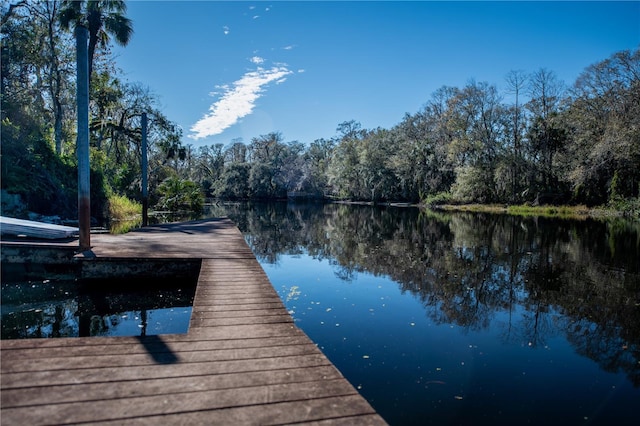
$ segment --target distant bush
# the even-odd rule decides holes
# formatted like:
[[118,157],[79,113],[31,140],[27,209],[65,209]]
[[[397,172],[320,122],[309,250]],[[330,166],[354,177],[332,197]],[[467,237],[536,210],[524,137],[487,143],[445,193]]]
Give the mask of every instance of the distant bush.
[[609,202],[609,207],[617,211],[622,213],[624,216],[640,218],[640,197],[625,199],[620,197]]
[[12,194],[17,194],[25,204],[25,210],[44,215],[57,215],[63,217],[70,218],[77,214],[77,173],[73,164],[69,159],[56,156],[42,131],[34,125],[33,127],[20,127],[5,118],[2,122],[2,151],[0,169],[1,174],[0,179],[1,188]]
[[182,179],[176,176],[173,176],[166,179],[158,186],[157,191],[161,195],[156,207],[163,210],[167,210],[174,213],[181,212],[186,212],[199,213],[203,211],[205,197],[200,186],[194,182]]
[[437,206],[445,204],[454,204],[455,202],[454,198],[451,193],[447,192],[442,192],[430,195],[425,198],[422,203],[427,206]]

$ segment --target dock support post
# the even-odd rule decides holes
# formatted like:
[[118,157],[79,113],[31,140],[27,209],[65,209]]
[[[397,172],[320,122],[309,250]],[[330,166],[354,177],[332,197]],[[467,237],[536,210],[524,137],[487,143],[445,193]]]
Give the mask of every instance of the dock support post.
[[78,210],[79,232],[79,251],[89,250],[91,246],[90,241],[91,212],[90,205],[90,175],[89,152],[89,86],[88,63],[88,29],[80,24],[75,27],[76,37],[77,84],[77,140],[78,180]]
[[142,139],[141,148],[141,167],[142,177],[141,181],[142,201],[142,226],[144,227],[148,225],[148,169],[147,146],[147,113],[142,113],[141,124]]

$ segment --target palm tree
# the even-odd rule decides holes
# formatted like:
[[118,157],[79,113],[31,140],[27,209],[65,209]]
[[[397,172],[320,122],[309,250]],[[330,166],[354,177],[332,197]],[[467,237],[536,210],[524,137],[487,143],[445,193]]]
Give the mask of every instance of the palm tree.
[[133,32],[131,20],[125,17],[126,5],[123,0],[63,0],[60,15],[60,21],[61,27],[68,30],[73,22],[76,35],[77,65],[77,119],[78,129],[76,147],[78,162],[78,200],[79,242],[81,251],[90,250],[90,181],[89,150],[89,90],[96,47],[104,48],[108,46],[112,34],[117,42],[123,46],[127,44]]
[[89,80],[91,80],[95,51],[97,47],[104,48],[108,46],[112,36],[119,45],[123,46],[127,45],[133,33],[132,21],[125,16],[127,7],[124,0],[63,0],[60,16],[61,27],[68,30],[71,24],[87,26],[89,34],[88,54],[89,58]]

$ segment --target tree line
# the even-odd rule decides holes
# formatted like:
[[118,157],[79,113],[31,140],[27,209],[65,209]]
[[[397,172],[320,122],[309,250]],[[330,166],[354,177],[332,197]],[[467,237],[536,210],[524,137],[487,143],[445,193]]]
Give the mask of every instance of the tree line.
[[110,49],[114,42],[125,46],[133,35],[133,23],[126,16],[126,2],[117,0],[8,2],[2,5],[2,190],[20,196],[29,211],[73,217],[76,205],[75,110],[75,47],[70,23],[82,18],[90,31],[90,120],[92,216],[103,219],[110,196],[124,196],[133,200],[140,200],[141,114],[148,113],[149,185],[150,204],[158,209],[199,209],[204,196],[232,199],[275,199],[290,196],[376,202],[477,203],[576,203],[638,210],[640,178],[640,50],[620,51],[586,68],[571,86],[566,86],[553,71],[542,68],[534,72],[512,71],[506,75],[502,93],[495,84],[471,80],[463,87],[444,86],[435,91],[418,112],[406,115],[392,128],[363,129],[354,119],[338,124],[334,138],[287,142],[279,131],[253,137],[248,143],[238,138],[227,143],[196,147],[184,143],[181,128],[164,115],[154,91],[140,83],[125,82]]

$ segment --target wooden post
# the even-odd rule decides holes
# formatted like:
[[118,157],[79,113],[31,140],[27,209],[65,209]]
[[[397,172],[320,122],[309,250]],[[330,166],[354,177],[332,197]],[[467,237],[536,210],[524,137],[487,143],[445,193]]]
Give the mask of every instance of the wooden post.
[[90,241],[91,212],[90,207],[90,175],[89,152],[89,86],[88,63],[88,28],[78,25],[75,29],[76,35],[77,83],[77,140],[78,180],[78,210],[79,232],[79,251],[89,250],[91,246]]
[[142,121],[141,125],[142,129],[141,160],[142,184],[141,192],[142,190],[142,226],[144,227],[148,225],[148,169],[147,146],[147,113],[142,113]]

